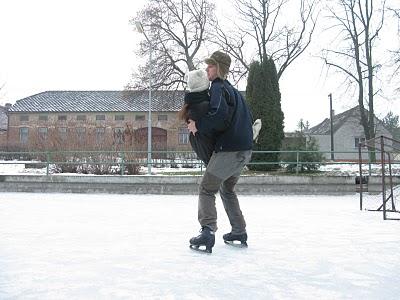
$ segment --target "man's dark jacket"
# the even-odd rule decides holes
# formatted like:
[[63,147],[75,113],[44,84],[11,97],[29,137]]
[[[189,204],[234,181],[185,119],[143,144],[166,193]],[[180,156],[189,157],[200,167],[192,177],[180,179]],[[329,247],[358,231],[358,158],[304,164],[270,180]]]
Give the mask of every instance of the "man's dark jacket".
[[215,152],[226,151],[224,152],[235,151],[251,150],[253,145],[252,118],[250,111],[243,97],[238,90],[231,85],[228,81],[217,78],[212,83],[210,87],[210,105],[208,113],[196,121],[196,127],[199,133],[208,136],[214,136],[216,140],[214,150]]

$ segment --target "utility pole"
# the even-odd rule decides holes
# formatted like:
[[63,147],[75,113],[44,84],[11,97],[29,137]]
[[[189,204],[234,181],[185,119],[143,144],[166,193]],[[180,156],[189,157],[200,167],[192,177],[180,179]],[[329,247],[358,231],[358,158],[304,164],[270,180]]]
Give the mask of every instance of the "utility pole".
[[137,21],[135,23],[138,32],[143,34],[149,44],[149,71],[148,69],[149,75],[149,85],[148,108],[148,123],[147,132],[148,144],[147,157],[148,175],[151,175],[152,161],[152,115],[151,117],[152,109],[152,45],[151,41],[144,30],[141,22]]
[[334,135],[333,128],[333,116],[332,99],[332,94],[331,92],[328,96],[330,100],[330,126],[331,144],[331,160],[334,161],[334,138],[333,133]]

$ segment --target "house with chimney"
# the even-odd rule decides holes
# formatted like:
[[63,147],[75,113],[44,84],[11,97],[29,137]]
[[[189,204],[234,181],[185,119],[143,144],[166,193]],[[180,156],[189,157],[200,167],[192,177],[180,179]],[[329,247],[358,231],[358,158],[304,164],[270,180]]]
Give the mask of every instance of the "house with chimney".
[[[358,149],[359,143],[365,142],[365,137],[364,130],[361,124],[361,115],[359,105],[344,112],[333,116],[332,121],[333,126],[331,132],[331,120],[327,118],[319,124],[309,129],[307,135],[316,139],[318,143],[320,151],[325,151],[324,155],[327,160],[331,159],[331,138],[331,134],[333,135],[334,155],[334,159],[339,161],[358,160]],[[375,136],[380,136],[382,135],[392,139],[392,133],[384,126],[382,121],[375,117]],[[369,156],[365,153],[362,158],[366,160]]]

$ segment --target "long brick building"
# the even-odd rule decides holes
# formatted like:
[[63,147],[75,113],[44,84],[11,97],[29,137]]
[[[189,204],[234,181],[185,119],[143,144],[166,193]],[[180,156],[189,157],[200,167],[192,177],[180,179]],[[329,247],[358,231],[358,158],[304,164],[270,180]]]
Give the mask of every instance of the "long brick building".
[[[18,100],[8,110],[7,143],[7,149],[111,149],[120,148],[138,150],[145,150],[147,145],[148,103],[148,91],[47,91]],[[152,96],[152,144],[154,150],[189,150],[187,125],[177,119],[177,113],[183,104],[184,91],[153,91]]]

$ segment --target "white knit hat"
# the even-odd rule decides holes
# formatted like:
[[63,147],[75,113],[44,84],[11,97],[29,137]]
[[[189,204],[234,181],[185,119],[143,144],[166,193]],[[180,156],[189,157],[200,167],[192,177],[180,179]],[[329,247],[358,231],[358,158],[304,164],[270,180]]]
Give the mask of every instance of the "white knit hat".
[[193,70],[188,72],[187,77],[187,86],[190,92],[198,92],[203,91],[209,88],[209,82],[206,71],[201,70]]

